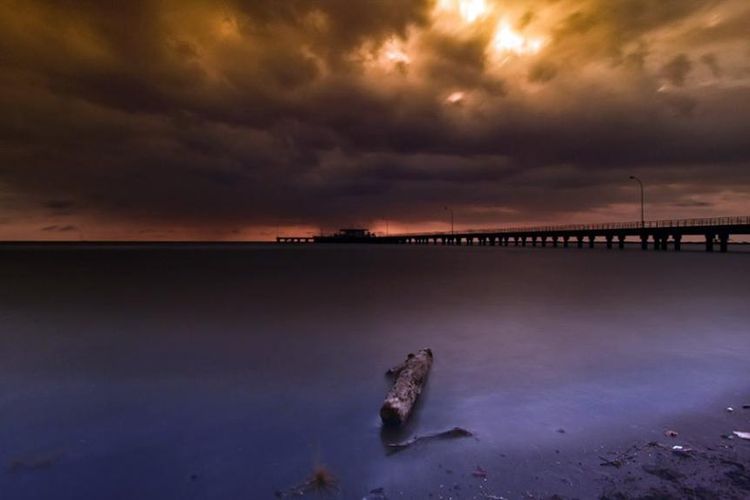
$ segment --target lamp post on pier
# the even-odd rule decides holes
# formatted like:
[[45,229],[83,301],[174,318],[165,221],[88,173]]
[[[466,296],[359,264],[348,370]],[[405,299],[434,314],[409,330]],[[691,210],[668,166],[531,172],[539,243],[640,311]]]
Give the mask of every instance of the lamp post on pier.
[[451,235],[454,235],[454,213],[453,209],[450,208],[446,206],[443,209],[450,212],[451,218]]
[[636,176],[631,175],[629,178],[638,182],[640,189],[640,195],[641,217],[641,229],[645,228],[645,222],[644,199],[644,186],[642,180]]

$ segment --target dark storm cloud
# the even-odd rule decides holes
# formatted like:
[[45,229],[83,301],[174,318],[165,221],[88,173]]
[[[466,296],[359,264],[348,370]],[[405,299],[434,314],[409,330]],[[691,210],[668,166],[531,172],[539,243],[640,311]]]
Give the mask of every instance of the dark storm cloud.
[[684,85],[687,77],[693,66],[689,58],[685,54],[681,54],[676,56],[668,63],[663,68],[663,74],[668,81],[674,85],[680,87]]
[[[276,1],[135,1],[127,3],[64,0],[7,2],[0,9],[0,201],[18,217],[34,208],[59,216],[86,218],[87,223],[120,226],[133,233],[167,234],[169,226],[190,227],[196,234],[235,233],[238,226],[307,225],[329,227],[355,220],[364,224],[384,217],[417,224],[441,218],[438,208],[450,202],[475,223],[567,218],[598,210],[621,218],[615,207],[633,202],[627,177],[634,172],[646,179],[665,207],[682,207],[692,216],[707,210],[735,209],[748,191],[750,148],[745,129],[750,115],[750,49],[743,20],[750,20],[750,6],[741,1],[627,0],[487,1],[488,11],[469,19],[459,0]],[[536,36],[539,47],[525,45]]]

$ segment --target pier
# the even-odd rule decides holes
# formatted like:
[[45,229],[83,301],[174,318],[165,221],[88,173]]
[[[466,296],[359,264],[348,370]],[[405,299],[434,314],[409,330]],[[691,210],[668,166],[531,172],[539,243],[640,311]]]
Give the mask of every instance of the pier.
[[294,236],[284,237],[280,236],[276,238],[276,243],[291,244],[313,243],[315,238],[313,237],[298,236]]
[[527,227],[516,227],[447,232],[416,233],[377,237],[377,243],[408,244],[480,245],[581,248],[586,247],[593,248],[597,242],[604,242],[608,249],[617,248],[624,249],[627,238],[634,238],[639,242],[643,250],[651,249],[664,252],[670,248],[680,251],[685,237],[699,237],[705,244],[705,250],[710,253],[716,249],[721,252],[727,252],[730,236],[750,235],[750,216],[731,217],[658,220],[654,221],[576,225],[562,225]]
[[514,227],[437,232],[410,233],[390,235],[375,235],[368,232],[354,235],[350,229],[334,235],[307,237],[277,237],[277,243],[336,243],[461,245],[533,247],[592,248],[598,243],[604,243],[607,249],[624,248],[628,238],[637,240],[643,250],[653,249],[659,251],[673,250],[680,251],[685,237],[697,237],[704,245],[707,252],[728,252],[730,237],[740,235],[750,235],[750,216],[656,220],[655,221],[521,227]]

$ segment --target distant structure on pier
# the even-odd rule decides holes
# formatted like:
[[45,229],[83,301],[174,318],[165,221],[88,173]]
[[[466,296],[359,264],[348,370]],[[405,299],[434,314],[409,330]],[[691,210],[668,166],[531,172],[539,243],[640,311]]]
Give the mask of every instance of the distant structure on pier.
[[337,233],[330,235],[323,235],[314,237],[314,241],[318,243],[369,243],[373,241],[376,236],[367,229],[359,228],[346,228],[344,229],[340,229]]
[[344,228],[333,234],[314,236],[278,236],[276,239],[277,243],[368,243],[372,243],[376,237],[375,234],[364,228]]

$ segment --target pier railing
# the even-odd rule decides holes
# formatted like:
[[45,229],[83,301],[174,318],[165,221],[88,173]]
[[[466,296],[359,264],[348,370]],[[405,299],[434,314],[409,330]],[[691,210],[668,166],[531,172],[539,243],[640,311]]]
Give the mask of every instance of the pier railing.
[[[670,219],[646,221],[643,224],[639,221],[611,223],[553,225],[535,226],[517,226],[487,229],[468,229],[456,230],[454,234],[515,233],[586,231],[592,231],[626,229],[653,229],[687,227],[727,226],[750,225],[750,216],[736,216],[734,217],[694,218],[686,219]],[[434,231],[430,232],[403,233],[394,236],[403,237],[408,237],[442,235],[452,235],[451,231]]]

